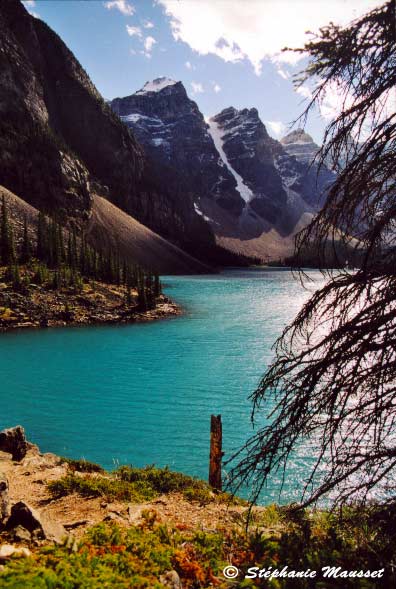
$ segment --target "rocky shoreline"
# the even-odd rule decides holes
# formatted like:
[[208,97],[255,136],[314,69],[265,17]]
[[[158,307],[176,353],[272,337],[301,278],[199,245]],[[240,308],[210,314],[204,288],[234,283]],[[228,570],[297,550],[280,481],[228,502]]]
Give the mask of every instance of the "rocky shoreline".
[[141,309],[136,303],[132,292],[132,302],[128,305],[125,301],[125,288],[97,282],[93,285],[84,285],[84,289],[78,294],[71,289],[53,291],[31,284],[27,293],[17,293],[4,283],[0,283],[0,333],[18,329],[23,329],[110,324],[124,324],[168,318],[183,314],[181,309],[167,297],[161,294],[156,300],[155,308],[145,310]]
[[[225,493],[214,492],[206,482],[165,468],[122,466],[111,472],[83,459],[75,460],[41,452],[38,447],[28,442],[21,425],[0,432],[0,586],[5,589],[46,589],[50,588],[73,589],[191,589],[215,587],[219,589],[269,587],[267,578],[246,576],[248,571],[291,570],[284,583],[270,583],[273,588],[306,588],[305,577],[300,584],[294,571],[323,570],[323,565],[345,571],[385,571],[383,583],[364,583],[367,589],[394,586],[394,574],[389,565],[394,555],[393,533],[395,517],[393,505],[350,506],[342,511],[315,509],[296,511],[295,506],[252,506]],[[361,588],[360,577],[355,584],[352,578],[348,587]],[[319,582],[315,587],[330,586]]]
[[[100,589],[104,587],[143,589],[149,587],[161,589],[191,589],[204,586],[223,586],[221,572],[215,578],[212,568],[212,562],[203,555],[195,554],[192,541],[200,551],[202,538],[216,538],[216,546],[223,543],[221,534],[224,526],[234,529],[240,521],[245,521],[247,506],[215,493],[202,481],[164,469],[156,471],[157,483],[163,487],[149,497],[111,495],[109,485],[117,489],[122,482],[120,474],[107,472],[98,465],[81,460],[66,459],[50,453],[41,453],[38,447],[26,440],[24,429],[20,425],[0,432],[0,586],[9,589],[23,588],[67,587]],[[54,488],[71,480],[78,486],[68,493],[54,494]],[[180,481],[196,485],[196,494],[191,496],[192,489],[170,487],[170,483]],[[143,477],[152,467],[138,469]],[[92,492],[84,493],[82,485],[90,485]],[[100,484],[108,491],[95,492]],[[118,571],[119,558],[123,561]],[[170,547],[167,537],[172,538]]]
[[[171,521],[178,525],[193,527],[199,525],[210,528],[218,521],[229,524],[246,510],[246,506],[229,503],[210,491],[204,502],[188,499],[179,492],[161,494],[147,501],[129,501],[114,499],[110,500],[104,496],[82,496],[76,492],[64,496],[54,497],[50,490],[51,483],[71,475],[79,480],[97,481],[101,479],[112,480],[112,475],[91,462],[69,460],[50,453],[41,453],[37,446],[27,441],[24,429],[19,425],[0,432],[0,565],[13,556],[29,556],[21,548],[29,551],[46,544],[67,542],[72,543],[82,537],[87,529],[102,522],[113,523],[127,528],[132,525],[137,525],[147,509],[152,508],[158,512],[158,518],[163,521]],[[85,465],[80,471],[70,467],[72,462]]]

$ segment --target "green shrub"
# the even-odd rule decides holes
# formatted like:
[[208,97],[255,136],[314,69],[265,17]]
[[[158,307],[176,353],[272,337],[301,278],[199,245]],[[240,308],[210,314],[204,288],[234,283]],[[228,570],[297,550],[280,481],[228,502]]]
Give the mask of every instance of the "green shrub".
[[58,480],[50,482],[48,486],[49,491],[53,498],[59,498],[73,493],[77,493],[83,497],[102,497],[109,501],[113,501],[117,500],[124,501],[142,502],[151,500],[155,497],[155,493],[150,488],[139,483],[130,483],[113,477],[93,476],[78,476],[75,474],[69,474]]
[[143,468],[139,468],[131,466],[121,466],[114,473],[122,480],[130,482],[137,482],[139,481],[148,486],[157,494],[165,494],[173,492],[180,492],[188,501],[197,501],[204,504],[216,499],[223,502],[246,503],[238,499],[234,498],[228,493],[219,493],[215,494],[209,485],[205,482],[196,478],[179,472],[171,471],[168,467],[158,468],[153,465],[149,465]]
[[[153,512],[147,511],[140,524],[125,530],[115,525],[99,524],[88,530],[75,552],[66,542],[63,547],[49,546],[38,549],[31,558],[11,560],[0,573],[0,588],[8,589],[165,589],[160,580],[162,574],[173,569],[178,572],[184,589],[197,589],[213,587],[220,589],[258,587],[265,589],[385,589],[395,586],[395,575],[388,563],[395,562],[396,550],[392,532],[395,528],[396,510],[384,505],[365,509],[348,509],[341,513],[329,513],[325,511],[308,511],[295,515],[282,513],[282,527],[276,535],[267,529],[244,530],[229,527],[225,530],[204,531],[199,529],[182,531],[157,522]],[[309,568],[319,570],[323,566],[338,566],[347,570],[375,570],[385,567],[384,579],[339,578],[328,581],[319,577],[313,584],[306,579],[249,580],[242,577],[231,583],[222,576],[222,569],[231,562],[243,572],[252,566],[277,568],[288,565],[289,569],[302,570]],[[275,518],[272,507],[268,516],[273,526]],[[138,482],[122,482],[130,485]]]
[[158,468],[153,465],[149,465],[143,468],[139,468],[131,466],[121,466],[115,471],[117,476],[122,480],[130,482],[142,481],[146,482],[155,490],[159,493],[167,493],[177,491],[181,491],[185,488],[195,485],[201,486],[206,484],[204,482],[182,473],[170,471],[168,467],[162,468]]
[[[175,492],[183,494],[184,498],[189,501],[197,501],[201,504],[206,504],[211,501],[226,502],[237,504],[245,504],[247,503],[226,493],[215,494],[208,484],[201,480],[182,473],[170,471],[168,467],[160,468],[150,465],[143,468],[128,466],[119,467],[114,473],[106,473],[99,465],[82,460],[61,459],[67,463],[72,473],[48,484],[49,491],[54,498],[65,496],[75,492],[85,497],[103,497],[110,501],[115,500],[140,502],[149,501],[159,495]],[[99,476],[80,476],[74,473],[84,473]]]
[[66,463],[72,472],[93,473],[105,473],[104,469],[99,465],[93,462],[88,461],[84,459],[74,459],[62,457],[61,460]]

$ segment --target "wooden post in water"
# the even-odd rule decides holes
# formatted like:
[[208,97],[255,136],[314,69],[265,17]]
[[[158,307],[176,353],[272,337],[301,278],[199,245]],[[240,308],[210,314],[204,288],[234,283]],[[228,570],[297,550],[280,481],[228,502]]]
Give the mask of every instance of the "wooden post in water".
[[209,480],[209,485],[214,489],[221,491],[222,489],[221,463],[223,454],[222,449],[222,428],[221,415],[216,416],[211,414],[210,444]]

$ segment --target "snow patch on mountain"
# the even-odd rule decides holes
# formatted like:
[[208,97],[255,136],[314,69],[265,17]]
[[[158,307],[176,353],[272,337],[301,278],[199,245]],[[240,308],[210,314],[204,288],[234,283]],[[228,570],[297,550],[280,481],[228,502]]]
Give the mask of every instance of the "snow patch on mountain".
[[161,120],[156,117],[151,117],[143,115],[139,113],[134,113],[126,115],[121,115],[120,117],[123,122],[129,122],[133,123],[142,122],[146,124],[150,124],[152,126],[162,126],[163,124]]
[[202,217],[205,221],[209,222],[212,220],[202,212],[197,203],[194,203],[194,209],[196,213]]
[[243,200],[248,204],[254,197],[254,195],[250,188],[246,185],[242,178],[231,165],[223,148],[223,134],[219,126],[212,118],[207,121],[209,127],[208,131],[212,138],[215,146],[223,163],[228,169],[234,177],[237,183],[236,188]]
[[139,95],[145,94],[149,92],[158,92],[169,86],[172,86],[178,83],[176,81],[166,77],[160,77],[146,83],[141,90],[137,91],[136,94]]

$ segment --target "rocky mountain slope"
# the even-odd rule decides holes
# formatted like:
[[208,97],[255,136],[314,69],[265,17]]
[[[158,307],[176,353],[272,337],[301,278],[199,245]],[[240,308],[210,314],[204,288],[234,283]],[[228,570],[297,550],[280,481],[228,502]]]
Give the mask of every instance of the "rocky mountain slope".
[[210,226],[216,236],[217,243],[232,251],[267,259],[278,259],[292,253],[294,234],[307,223],[320,205],[326,188],[333,178],[332,173],[324,169],[318,174],[312,160],[318,148],[309,136],[300,130],[293,132],[279,142],[270,137],[255,108],[239,110],[230,107],[206,121],[195,102],[189,99],[182,83],[159,77],[131,96],[113,99],[111,108],[133,132],[152,159],[170,181],[184,188],[192,197],[196,211]]
[[166,240],[102,197],[93,195],[92,212],[87,228],[87,233],[91,243],[99,249],[106,243],[106,248],[117,249],[123,258],[129,253],[140,266],[151,269],[161,274],[188,274],[192,272],[210,273],[212,269],[191,256],[172,243]]
[[[179,248],[137,221],[104,198],[94,194],[92,198],[89,220],[85,223],[85,233],[92,245],[99,250],[107,249],[119,251],[122,258],[126,259],[131,258],[135,264],[161,274],[188,274],[192,272],[211,272],[211,268],[200,262]],[[22,240],[25,220],[30,234],[36,235],[39,210],[0,185],[0,200],[4,196],[10,219],[12,223],[16,243],[20,244]]]
[[[86,73],[62,41],[45,23],[29,14],[19,0],[4,0],[0,5],[0,183],[38,209],[55,215],[65,223],[82,227],[91,218],[94,194],[104,197],[145,225],[184,248],[198,251],[200,246],[207,249],[214,245],[214,238],[210,228],[194,211],[193,203],[188,194],[178,195],[167,187],[138,142],[103,100]],[[199,265],[192,264],[190,271],[199,271]]]
[[[133,247],[133,235],[138,226],[137,221],[180,248],[208,263],[237,263],[242,261],[220,249],[265,259],[277,259],[291,253],[294,233],[309,220],[320,202],[319,196],[332,177],[326,170],[317,179],[315,169],[308,164],[313,143],[305,134],[289,135],[281,144],[269,136],[255,109],[227,108],[207,122],[194,101],[190,100],[181,82],[161,78],[148,83],[133,95],[105,103],[81,66],[59,37],[43,22],[29,15],[19,0],[4,0],[0,5],[0,183],[35,208],[56,216],[65,224],[88,230],[91,240],[103,239],[108,244],[118,242],[117,223],[123,218],[123,254],[133,260],[139,248],[150,250],[151,246]],[[158,263],[167,272],[180,271],[201,272],[203,265],[186,256],[176,268],[170,260],[181,254],[176,249],[160,248],[160,252],[173,251],[166,263]],[[95,207],[104,198],[116,207],[102,206],[98,215]],[[120,210],[134,218],[127,224]]]
[[211,195],[220,205],[238,215],[243,210],[243,202],[236,188],[232,174],[224,166],[207,130],[207,125],[196,103],[189,99],[182,83],[165,78],[158,78],[152,82],[148,82],[141,90],[125,98],[116,98],[111,103],[112,109],[132,131],[160,170],[172,186],[182,186],[184,191],[192,194],[196,205],[199,198]]
[[303,129],[300,128],[292,131],[280,140],[280,142],[287,153],[295,157],[298,161],[309,165],[314,159],[320,147],[315,143],[310,135],[306,133]]

